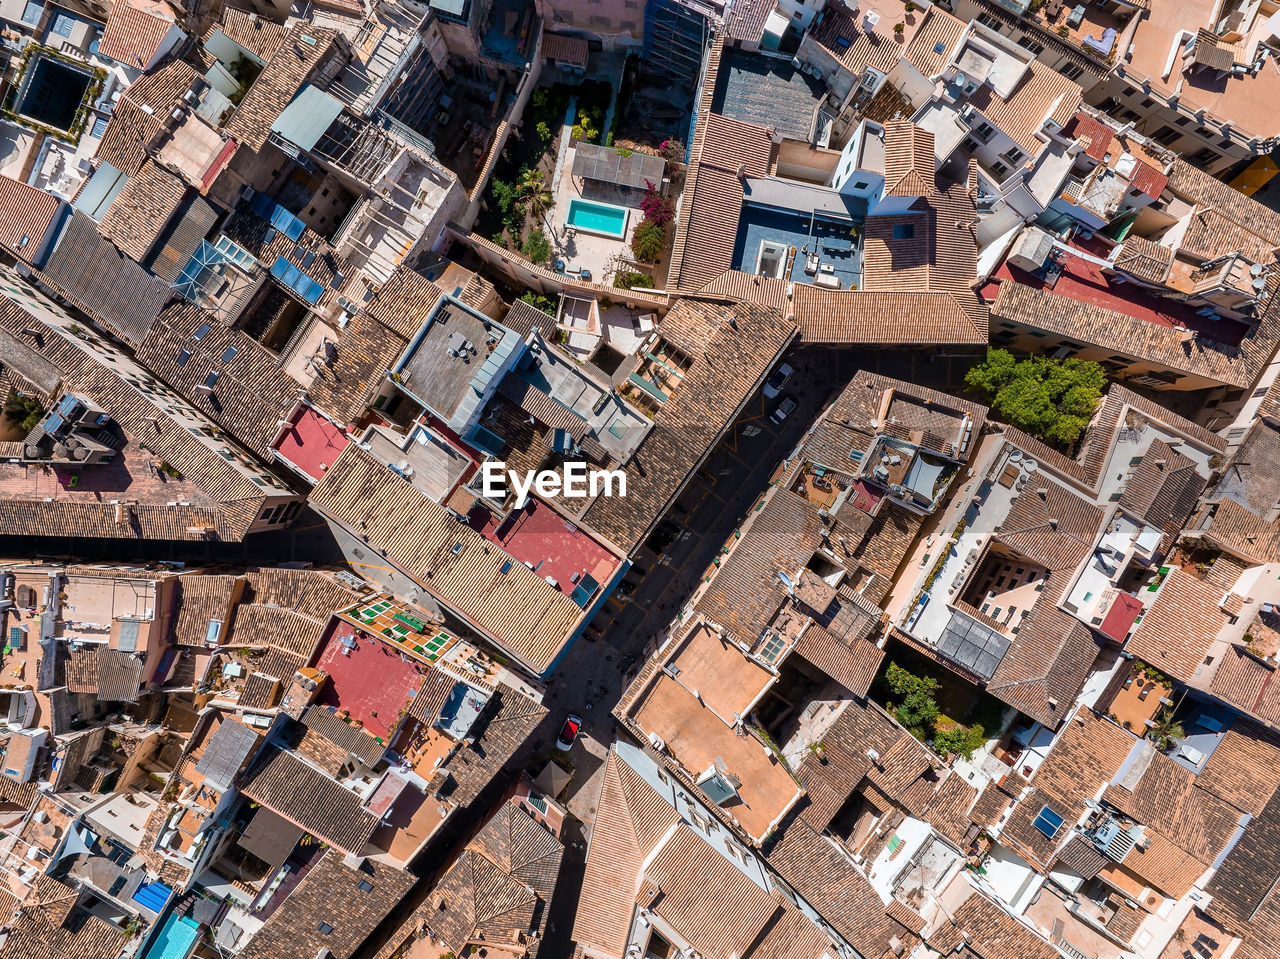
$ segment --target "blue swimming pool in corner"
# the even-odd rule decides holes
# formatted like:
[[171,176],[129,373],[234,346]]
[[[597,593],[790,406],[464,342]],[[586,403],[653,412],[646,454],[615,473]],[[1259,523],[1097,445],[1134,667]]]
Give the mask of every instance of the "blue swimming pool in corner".
[[188,917],[180,917],[174,913],[170,913],[147,947],[144,959],[188,959],[200,935],[200,925]]
[[566,220],[567,224],[585,232],[601,235],[620,240],[625,238],[628,212],[627,208],[577,198],[573,198],[570,203]]

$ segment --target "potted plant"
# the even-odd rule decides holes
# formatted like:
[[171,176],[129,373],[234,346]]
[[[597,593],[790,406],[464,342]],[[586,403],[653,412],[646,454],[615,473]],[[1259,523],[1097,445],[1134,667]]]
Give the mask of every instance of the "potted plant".
[[905,22],[900,22],[894,25],[894,32],[897,38],[901,39],[905,31]]

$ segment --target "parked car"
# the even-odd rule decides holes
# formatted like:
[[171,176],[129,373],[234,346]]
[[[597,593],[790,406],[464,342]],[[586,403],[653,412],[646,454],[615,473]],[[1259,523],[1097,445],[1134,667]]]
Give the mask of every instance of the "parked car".
[[775,410],[770,416],[770,420],[776,424],[782,424],[796,409],[798,404],[795,398],[789,394],[784,397]]
[[559,751],[569,751],[580,732],[583,720],[579,717],[571,714],[567,719],[558,736],[555,745]]
[[794,371],[789,364],[783,363],[767,379],[763,388],[763,393],[766,399],[773,399],[779,396]]

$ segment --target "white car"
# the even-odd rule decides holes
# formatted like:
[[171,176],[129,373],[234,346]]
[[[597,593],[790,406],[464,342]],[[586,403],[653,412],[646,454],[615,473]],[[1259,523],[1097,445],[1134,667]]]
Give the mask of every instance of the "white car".
[[773,399],[779,396],[790,377],[794,372],[793,368],[787,363],[782,363],[767,380],[763,388],[763,394],[766,399]]
[[781,402],[775,410],[770,416],[770,420],[776,424],[782,424],[796,409],[798,404],[794,397],[788,395],[783,398]]

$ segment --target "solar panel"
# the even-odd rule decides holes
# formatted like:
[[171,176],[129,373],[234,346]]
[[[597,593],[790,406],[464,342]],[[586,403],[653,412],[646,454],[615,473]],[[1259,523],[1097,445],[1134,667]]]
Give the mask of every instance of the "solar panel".
[[1010,646],[1010,640],[995,630],[960,612],[954,610],[937,644],[938,652],[970,671],[986,679],[992,677]]

